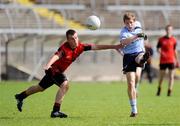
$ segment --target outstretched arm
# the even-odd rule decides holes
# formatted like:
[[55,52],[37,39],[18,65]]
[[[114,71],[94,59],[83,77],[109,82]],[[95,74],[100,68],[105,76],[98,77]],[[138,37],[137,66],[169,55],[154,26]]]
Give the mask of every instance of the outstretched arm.
[[136,35],[133,36],[125,39],[122,39],[120,42],[123,46],[124,47],[131,43],[139,37]]
[[91,46],[91,50],[99,50],[112,49],[117,49],[122,48],[122,44],[117,44],[119,45],[93,45]]
[[120,41],[123,46],[124,47],[136,40],[138,38],[144,38],[144,40],[147,40],[147,35],[146,35],[143,33],[138,33],[138,34],[128,38],[124,39],[123,39]]
[[146,38],[147,40],[147,36],[143,33],[139,33],[139,34],[133,36],[126,39],[121,40],[121,43],[117,45],[91,45],[91,50],[98,50],[113,49],[118,49],[123,48],[127,45],[131,43],[138,38],[144,38],[145,39]]
[[118,49],[115,50],[119,53],[119,54],[123,56],[124,54],[122,50]]

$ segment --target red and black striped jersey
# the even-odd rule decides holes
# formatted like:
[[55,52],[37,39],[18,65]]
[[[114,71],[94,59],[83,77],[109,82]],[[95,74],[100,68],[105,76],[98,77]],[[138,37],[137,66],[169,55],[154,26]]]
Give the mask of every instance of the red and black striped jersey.
[[160,38],[157,45],[158,46],[156,47],[161,49],[160,56],[160,64],[171,63],[175,63],[175,54],[176,44],[176,40],[173,36],[171,37],[164,36]]
[[65,42],[65,43],[61,45],[57,51],[56,53],[55,51],[55,55],[61,55],[59,59],[51,65],[53,74],[59,73],[63,73],[73,61],[75,61],[78,56],[84,51],[91,50],[91,45],[89,44],[84,44],[81,42],[79,42],[78,46],[74,49],[73,49],[69,46],[68,42]]

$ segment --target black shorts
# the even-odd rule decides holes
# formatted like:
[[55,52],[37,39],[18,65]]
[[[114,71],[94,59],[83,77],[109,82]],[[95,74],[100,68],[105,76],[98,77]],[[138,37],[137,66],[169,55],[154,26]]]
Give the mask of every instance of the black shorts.
[[160,70],[164,70],[168,69],[171,70],[175,69],[175,64],[173,63],[168,63],[166,64],[161,64],[159,65],[160,69]]
[[[132,54],[125,54],[123,57],[123,71],[124,73],[129,72],[136,72],[136,68],[138,67],[142,67],[140,65],[136,63],[135,58],[140,54],[138,53],[134,53]],[[140,53],[142,53],[141,51]]]
[[65,75],[66,74],[61,73],[59,74],[55,74],[57,75],[52,76],[48,74],[47,74],[43,77],[39,83],[39,84],[43,89],[47,89],[48,88],[54,84],[57,84],[55,85],[59,86],[65,81],[67,81],[67,79]]

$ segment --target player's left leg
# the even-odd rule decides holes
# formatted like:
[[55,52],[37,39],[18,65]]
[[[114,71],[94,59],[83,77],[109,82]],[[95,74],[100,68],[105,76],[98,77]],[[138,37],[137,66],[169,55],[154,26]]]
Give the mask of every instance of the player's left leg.
[[167,95],[167,96],[171,96],[172,91],[174,83],[174,78],[175,70],[174,69],[170,69],[169,72],[168,76],[169,76],[168,90]]
[[66,114],[60,111],[61,105],[65,95],[67,92],[69,88],[68,81],[67,80],[63,82],[60,86],[57,92],[56,96],[55,101],[52,112],[51,113],[51,117],[53,118],[58,117],[62,118],[66,118],[68,116]]
[[165,74],[165,70],[163,69],[164,70],[160,70],[159,78],[158,83],[158,89],[156,95],[159,96],[160,96],[161,92],[162,84]]

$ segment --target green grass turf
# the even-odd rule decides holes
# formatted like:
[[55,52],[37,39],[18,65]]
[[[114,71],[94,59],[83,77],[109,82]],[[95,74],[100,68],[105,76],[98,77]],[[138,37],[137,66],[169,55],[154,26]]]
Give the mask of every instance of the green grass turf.
[[130,118],[130,108],[128,99],[127,94],[127,87],[126,83],[122,82],[70,82],[70,87],[69,91],[64,99],[62,107],[62,111],[68,114],[69,118],[63,119],[58,118],[54,119],[50,118],[50,114],[54,101],[54,99],[57,89],[55,85],[48,89],[44,92],[35,94],[29,97],[24,101],[23,112],[18,112],[16,106],[16,102],[14,98],[15,94],[20,92],[25,89],[37,82],[33,82],[29,83],[25,82],[10,81],[6,82],[0,82],[0,126],[122,126],[126,125],[145,126],[149,126],[153,125],[160,126],[160,125],[167,126],[171,126],[180,125],[180,81],[176,81],[174,87],[173,95],[170,97],[166,97],[167,91],[167,82],[168,81],[164,82],[163,89],[162,93],[160,97],[155,96],[156,91],[157,87],[157,80],[151,85],[144,81],[140,84],[139,90],[138,105],[139,113],[137,118]]

